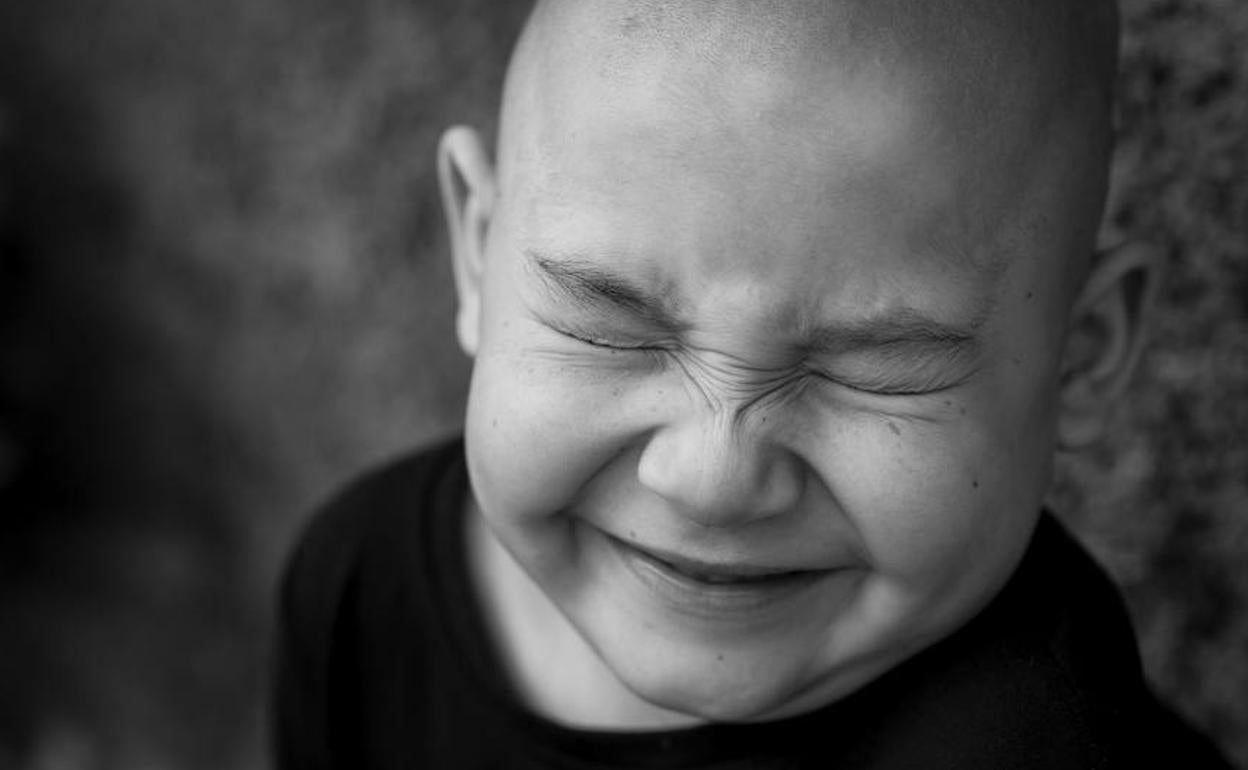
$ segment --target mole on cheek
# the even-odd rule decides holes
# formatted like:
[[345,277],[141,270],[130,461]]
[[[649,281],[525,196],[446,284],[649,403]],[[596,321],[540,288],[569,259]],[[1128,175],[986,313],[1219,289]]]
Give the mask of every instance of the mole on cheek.
[[979,488],[979,483],[977,479],[973,479],[972,482],[972,488],[977,489]]
[[890,430],[894,435],[899,437],[901,436],[901,432],[898,426],[892,421],[888,421],[888,426]]

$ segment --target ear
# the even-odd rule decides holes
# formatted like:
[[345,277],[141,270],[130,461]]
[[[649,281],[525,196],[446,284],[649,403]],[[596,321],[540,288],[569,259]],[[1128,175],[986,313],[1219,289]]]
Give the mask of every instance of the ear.
[[1163,258],[1157,249],[1139,242],[1128,242],[1097,254],[1083,290],[1074,305],[1061,373],[1061,397],[1057,439],[1060,449],[1075,450],[1093,444],[1103,437],[1112,404],[1125,390],[1141,355],[1146,339],[1146,329],[1161,283]]
[[448,229],[458,301],[456,329],[461,348],[470,356],[475,355],[478,346],[481,311],[481,297],[486,239],[494,202],[495,190],[494,172],[478,132],[468,127],[454,126],[444,133],[438,147],[437,165],[439,182]]

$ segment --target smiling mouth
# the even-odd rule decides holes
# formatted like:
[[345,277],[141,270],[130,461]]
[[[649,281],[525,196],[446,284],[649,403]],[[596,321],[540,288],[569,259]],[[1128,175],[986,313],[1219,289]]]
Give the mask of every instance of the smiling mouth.
[[748,609],[799,591],[831,574],[834,570],[788,569],[745,564],[711,563],[639,546],[607,534],[608,539],[630,567],[649,585],[665,597],[680,601],[695,599],[703,610],[708,608],[707,601],[721,609]]
[[783,570],[749,565],[717,564],[690,559],[666,553],[661,554],[619,540],[621,546],[632,551],[642,558],[665,569],[676,573],[691,580],[712,585],[737,585],[755,583],[766,583],[808,573],[808,570]]

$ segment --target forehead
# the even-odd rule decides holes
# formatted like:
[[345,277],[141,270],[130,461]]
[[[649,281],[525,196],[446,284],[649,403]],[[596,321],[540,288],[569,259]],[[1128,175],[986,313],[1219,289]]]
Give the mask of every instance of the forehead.
[[[821,305],[850,306],[937,303],[978,307],[992,291],[1006,234],[1016,225],[1016,191],[984,189],[985,171],[969,162],[950,137],[932,129],[927,109],[912,90],[895,86],[882,75],[839,82],[827,75],[802,83],[775,71],[750,69],[733,78],[706,78],[612,81],[590,75],[565,80],[552,108],[538,110],[504,184],[511,229],[527,249],[607,261],[679,295],[717,289],[790,311],[821,313]],[[818,88],[835,96],[824,99],[795,98],[794,89]]]
[[836,307],[939,304],[981,307],[990,303],[1003,271],[1030,258],[1032,269],[1053,271],[1056,257],[1040,265],[1035,256],[1067,252],[1078,234],[1070,225],[1079,212],[1061,177],[1073,164],[1061,156],[1080,124],[1036,94],[1034,72],[1026,66],[1001,66],[985,77],[983,55],[942,63],[939,49],[912,56],[894,55],[901,40],[885,37],[847,53],[804,44],[752,53],[756,39],[736,26],[643,44],[587,22],[582,30],[566,20],[547,27],[513,68],[500,145],[503,218],[524,249],[610,261],[680,294],[749,296],[752,302],[805,313]]

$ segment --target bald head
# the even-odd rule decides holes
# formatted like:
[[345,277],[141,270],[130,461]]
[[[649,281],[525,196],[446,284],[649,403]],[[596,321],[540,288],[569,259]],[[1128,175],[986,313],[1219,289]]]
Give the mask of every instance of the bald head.
[[[863,167],[880,155],[906,165],[914,151],[948,160],[925,178],[910,178],[902,206],[954,195],[967,199],[962,221],[944,227],[966,227],[992,219],[967,194],[975,190],[989,204],[1011,199],[1017,211],[1035,204],[1035,196],[1060,199],[1065,210],[1068,263],[1080,265],[1092,246],[1105,195],[1112,130],[1112,89],[1117,53],[1117,13],[1110,0],[646,0],[539,0],[513,58],[504,100],[499,147],[500,181],[504,193],[516,184],[515,174],[548,173],[548,153],[569,139],[561,134],[568,114],[592,111],[608,119],[621,106],[650,101],[707,131],[736,132],[739,146],[755,141],[822,144],[848,157],[863,155]],[[1032,170],[1062,171],[1045,189],[1029,189],[1022,180],[1039,179]],[[998,237],[986,250],[983,263],[992,264],[1005,250]],[[656,119],[653,138],[661,144],[673,127]],[[935,233],[936,240],[956,240],[957,233]],[[959,162],[970,154],[978,165]]]
[[539,0],[530,21],[529,32],[549,46],[557,44],[598,48],[612,56],[635,57],[697,50],[701,56],[751,62],[759,66],[793,60],[866,66],[871,58],[896,63],[909,59],[935,65],[971,64],[983,71],[986,67],[1043,69],[1051,78],[1073,78],[1107,88],[1114,71],[1117,34],[1116,5],[1110,0],[894,0],[874,3],[861,0],[644,0],[629,2],[570,2],[566,0]]
[[[678,161],[700,151],[720,155],[730,174],[735,152],[771,145],[798,147],[797,155],[838,157],[850,186],[890,186],[890,205],[932,212],[910,240],[995,273],[1022,250],[1050,252],[1063,280],[1061,295],[1071,301],[1086,276],[1106,195],[1112,142],[1113,82],[1117,59],[1117,8],[1111,0],[539,0],[515,51],[505,87],[498,150],[498,182],[502,193],[564,172],[552,158],[584,134],[585,114],[604,125],[636,125],[639,109],[654,118],[649,127],[654,151]],[[906,175],[887,182],[866,178],[872,168]],[[1046,227],[1057,232],[1040,247],[1032,240]],[[681,126],[709,137],[689,144]]]
[[732,67],[775,68],[812,72],[833,67],[848,71],[900,69],[979,98],[996,89],[995,102],[1086,99],[1093,110],[1108,111],[1117,57],[1117,15],[1114,0],[893,0],[881,3],[861,0],[670,0],[598,1],[538,0],[512,63],[512,83],[526,75],[551,75],[550,67],[572,67],[593,59],[592,73],[610,80],[625,80],[658,70],[686,56]]

